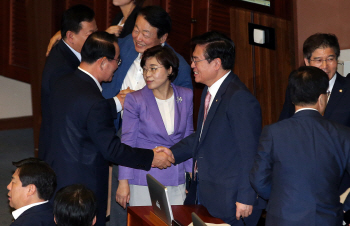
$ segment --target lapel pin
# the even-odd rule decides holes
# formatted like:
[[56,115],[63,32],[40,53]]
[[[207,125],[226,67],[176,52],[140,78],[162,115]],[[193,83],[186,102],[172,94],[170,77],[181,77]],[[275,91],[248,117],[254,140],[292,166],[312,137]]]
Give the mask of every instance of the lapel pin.
[[218,100],[219,99],[216,99],[216,103]]
[[340,89],[339,92],[342,92],[344,90]]

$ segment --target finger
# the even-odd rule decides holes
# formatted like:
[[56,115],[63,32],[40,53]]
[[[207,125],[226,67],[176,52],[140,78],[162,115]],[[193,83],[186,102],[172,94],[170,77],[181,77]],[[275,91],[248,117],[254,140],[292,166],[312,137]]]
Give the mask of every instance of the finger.
[[236,212],[236,219],[239,220],[240,220],[240,215],[241,217],[240,211],[237,207]]

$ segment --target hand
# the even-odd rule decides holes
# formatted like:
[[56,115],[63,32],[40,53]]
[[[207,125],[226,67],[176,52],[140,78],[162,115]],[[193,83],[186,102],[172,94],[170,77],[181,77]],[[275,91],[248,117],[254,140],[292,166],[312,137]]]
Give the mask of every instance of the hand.
[[248,205],[237,202],[236,203],[236,219],[239,220],[240,220],[241,215],[243,218],[247,217],[252,214],[253,207],[252,205]]
[[127,89],[123,90],[122,90],[118,93],[116,97],[117,97],[122,107],[123,110],[124,108],[124,103],[126,95],[127,94],[135,91],[133,90],[131,90],[129,86]]
[[123,180],[119,180],[119,183],[118,188],[116,194],[116,200],[125,210],[126,208],[126,203],[129,203],[130,197],[130,189],[129,184],[127,179]]
[[117,37],[119,37],[120,33],[121,33],[123,28],[122,26],[114,25],[115,26],[110,26],[110,27],[106,29],[106,33],[107,32],[111,34],[113,34]]
[[[158,148],[155,148],[154,150],[153,148],[154,154],[154,159],[153,157],[152,167],[158,167],[160,169],[166,168],[171,166],[171,163],[174,163],[175,161],[173,156],[172,153],[171,154],[171,155],[166,154],[166,152],[160,152],[162,151],[157,152],[156,150]],[[164,148],[163,146],[162,148]],[[170,151],[171,153],[171,151],[168,149]]]
[[58,31],[50,40],[49,44],[47,48],[46,57],[48,56],[53,46],[55,46],[58,42],[58,41],[62,39],[61,32],[62,31]]
[[171,150],[165,147],[161,146],[160,146],[158,147],[157,147],[154,149],[153,150],[158,153],[161,152],[165,152],[168,156],[172,157],[173,160],[174,158],[174,162],[171,163],[174,163],[175,161],[174,156]]

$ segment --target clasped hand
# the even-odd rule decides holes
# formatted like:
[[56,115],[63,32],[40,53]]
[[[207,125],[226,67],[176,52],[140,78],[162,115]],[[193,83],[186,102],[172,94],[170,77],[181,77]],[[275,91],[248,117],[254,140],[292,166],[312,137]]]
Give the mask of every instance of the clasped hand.
[[154,159],[153,157],[152,167],[156,167],[160,169],[164,169],[171,166],[172,163],[176,163],[175,162],[174,156],[170,149],[161,146],[153,149],[154,153]]

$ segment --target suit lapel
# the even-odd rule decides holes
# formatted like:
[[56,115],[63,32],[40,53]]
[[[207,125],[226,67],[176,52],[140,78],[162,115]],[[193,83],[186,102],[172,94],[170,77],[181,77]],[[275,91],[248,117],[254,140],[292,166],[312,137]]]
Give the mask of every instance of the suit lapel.
[[[182,112],[182,106],[185,104],[181,104],[183,100],[179,93],[174,84],[171,84],[173,88],[174,96],[174,131],[172,135],[168,136],[171,140],[172,142],[173,140],[174,135],[176,135],[180,125],[181,120],[187,120],[186,118],[182,119],[181,116],[182,116],[180,112]],[[174,141],[173,144],[175,144]]]
[[[202,141],[204,140],[211,122],[214,117],[218,107],[222,99],[222,97],[225,93],[228,85],[231,81],[233,78],[233,76],[232,71],[226,78],[221,85],[218,91],[215,96],[211,105],[205,121],[204,124],[202,132],[200,141]],[[204,103],[203,106],[203,112],[202,119],[204,116]]]
[[336,78],[333,89],[326,108],[324,116],[327,118],[329,117],[334,109],[336,109],[339,101],[345,93],[346,92],[348,91],[344,86],[345,81],[343,81],[347,78],[342,77],[340,74],[336,73]]

